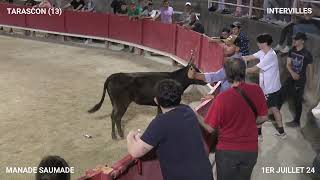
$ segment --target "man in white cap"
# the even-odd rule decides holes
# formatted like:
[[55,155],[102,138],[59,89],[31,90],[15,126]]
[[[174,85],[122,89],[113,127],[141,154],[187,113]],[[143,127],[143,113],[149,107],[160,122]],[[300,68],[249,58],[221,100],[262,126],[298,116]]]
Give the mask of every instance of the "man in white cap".
[[179,20],[178,24],[183,25],[188,25],[191,21],[191,17],[192,13],[193,13],[191,4],[190,2],[186,2],[185,6],[185,10],[184,11],[181,15],[180,18],[180,22]]

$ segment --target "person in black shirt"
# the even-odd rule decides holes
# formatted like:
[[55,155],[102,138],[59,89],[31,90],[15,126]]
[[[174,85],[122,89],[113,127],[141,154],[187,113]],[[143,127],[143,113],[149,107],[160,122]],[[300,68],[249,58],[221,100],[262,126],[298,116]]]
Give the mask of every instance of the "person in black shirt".
[[119,10],[115,13],[118,15],[127,15],[128,12],[127,5],[126,3],[122,1],[121,3],[120,1],[120,9],[117,9]]
[[128,152],[135,158],[141,157],[155,147],[159,160],[162,173],[164,180],[213,180],[212,169],[208,157],[208,155],[205,150],[199,123],[195,113],[189,106],[180,104],[181,96],[183,92],[180,84],[173,80],[166,79],[159,82],[157,86],[157,93],[155,99],[155,101],[161,109],[163,113],[156,116],[151,122],[141,137],[138,132],[130,131],[127,137]]
[[[304,43],[307,39],[306,34],[299,31],[294,37],[293,42],[293,48],[289,52],[287,60],[287,68],[290,73],[290,75],[286,81],[285,81],[284,85],[281,90],[281,101],[279,105],[279,110],[287,97],[289,93],[293,98],[295,102],[295,109],[296,113],[293,121],[285,123],[289,127],[296,127],[300,126],[300,119],[302,111],[302,103],[304,91],[304,87],[306,83],[306,75],[307,67],[311,68],[311,72],[312,70],[312,66],[313,58],[310,52],[304,47]],[[312,72],[310,74],[314,74]]]
[[204,28],[203,26],[197,18],[196,14],[191,14],[190,19],[190,23],[187,25],[183,27],[187,27],[185,28],[190,29],[199,33],[203,34],[204,32]]
[[70,4],[72,5],[74,10],[77,11],[83,8],[85,4],[84,0],[73,0]]

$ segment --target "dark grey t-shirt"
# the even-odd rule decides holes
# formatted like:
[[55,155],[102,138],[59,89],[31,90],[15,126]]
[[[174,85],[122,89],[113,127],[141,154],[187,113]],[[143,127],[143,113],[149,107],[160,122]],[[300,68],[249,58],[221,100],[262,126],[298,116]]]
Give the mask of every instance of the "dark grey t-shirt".
[[211,165],[208,158],[208,155],[205,151],[200,127],[196,115],[190,107],[185,105],[181,105],[166,113],[158,115],[155,119],[153,119],[140,139],[148,144],[155,147],[159,158],[162,173],[164,180],[213,180]]

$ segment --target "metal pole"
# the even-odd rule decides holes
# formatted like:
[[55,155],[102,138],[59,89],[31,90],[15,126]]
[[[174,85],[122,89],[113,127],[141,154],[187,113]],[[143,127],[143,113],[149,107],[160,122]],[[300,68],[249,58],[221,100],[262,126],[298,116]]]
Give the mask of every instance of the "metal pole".
[[253,0],[250,0],[249,14],[249,18],[253,17],[252,16],[252,12]]

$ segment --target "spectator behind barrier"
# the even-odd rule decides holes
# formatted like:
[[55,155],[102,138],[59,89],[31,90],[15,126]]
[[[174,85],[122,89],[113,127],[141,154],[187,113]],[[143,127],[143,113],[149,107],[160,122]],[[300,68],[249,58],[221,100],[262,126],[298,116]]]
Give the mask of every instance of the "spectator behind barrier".
[[217,170],[217,180],[250,180],[251,178],[252,171],[257,161],[258,153],[258,141],[257,124],[261,124],[267,120],[267,116],[268,110],[265,98],[262,90],[257,84],[250,84],[245,82],[246,69],[246,65],[244,61],[239,59],[224,62],[224,67],[227,79],[231,84],[231,88],[217,95],[211,106],[205,119],[209,133],[217,134],[218,139],[216,147],[215,158]]
[[[271,34],[261,34],[256,37],[257,44],[260,50],[252,55],[247,56],[243,56],[243,60],[249,61],[259,59],[259,63],[252,67],[247,69],[247,73],[259,73],[259,84],[263,91],[267,100],[268,107],[274,116],[277,123],[277,133],[274,135],[283,139],[287,137],[283,127],[282,118],[280,111],[278,107],[280,100],[280,91],[281,87],[279,67],[278,58],[276,53],[271,47],[273,40]],[[262,141],[262,134],[261,127],[258,127],[259,140]]]
[[32,7],[37,8],[35,7],[44,8],[52,8],[53,6],[50,0],[42,0],[40,3]]
[[193,110],[187,105],[180,104],[181,96],[183,92],[180,84],[173,80],[166,79],[159,82],[156,89],[157,93],[154,99],[155,103],[161,108],[163,114],[158,114],[150,123],[142,136],[138,132],[130,131],[127,137],[127,144],[129,153],[135,158],[141,157],[147,153],[152,149],[155,148],[160,162],[160,166],[162,174],[164,180],[213,180],[212,170],[208,155],[205,150],[201,131],[197,117]]
[[116,12],[117,15],[122,16],[126,16],[128,14],[128,10],[127,5],[126,3],[122,1],[120,5],[120,9]]
[[188,25],[191,21],[191,14],[193,13],[192,11],[192,7],[190,2],[186,2],[185,7],[185,9],[183,13],[181,14],[179,22],[176,22],[180,25]]
[[135,1],[131,1],[130,4],[128,11],[129,20],[130,19],[137,19],[140,15],[142,11],[142,7],[141,9],[140,6],[137,6]]
[[226,27],[224,27],[221,32],[220,35],[220,39],[227,39],[230,35],[230,29]]
[[[303,19],[297,20],[297,22],[294,22],[289,24],[282,29],[280,37],[279,44],[273,49],[278,50],[279,50],[283,53],[288,53],[289,50],[292,44],[292,38],[297,32],[301,32],[313,34],[320,34],[320,21],[318,20],[313,19],[313,18],[315,14],[310,14],[312,15],[305,15],[304,14]],[[285,40],[287,40],[287,44],[283,47]]]
[[249,55],[249,41],[247,35],[242,31],[241,26],[242,26],[240,22],[237,21],[235,22],[230,25],[231,29],[233,35],[239,36],[240,40],[240,52],[241,52],[243,56],[248,55]]
[[[224,52],[224,57],[229,57],[234,56],[234,58],[238,58],[242,55],[239,48],[238,50],[239,50],[235,55],[236,47],[240,48],[240,38],[238,36],[234,35],[230,35],[227,39],[217,39],[214,37],[210,39],[209,40],[210,43],[214,42],[217,43],[223,48]],[[237,44],[234,43],[236,42]],[[237,43],[236,41],[237,39]]]
[[[191,79],[195,79],[204,81],[210,83],[215,83],[219,81],[221,81],[221,87],[219,92],[223,92],[230,88],[232,86],[231,85],[227,80],[224,68],[222,68],[215,72],[197,73],[196,73],[194,69],[190,70],[188,74],[188,77]],[[239,45],[239,38],[236,37],[234,40],[232,36],[224,41],[231,46],[233,46],[234,49],[233,54],[230,58],[226,58],[225,61],[237,59],[241,58],[241,53],[238,51],[240,50]],[[210,94],[205,96],[201,99],[202,101],[215,98],[214,97],[214,95],[210,95]]]
[[153,9],[153,4],[152,2],[148,2],[148,6],[147,7],[141,14],[141,18],[144,19],[150,19],[155,20],[155,18],[159,12],[158,11]]
[[28,0],[23,4],[26,6],[34,6],[38,4],[39,3],[33,0]]
[[[313,58],[310,52],[306,49],[304,44],[307,39],[306,34],[300,32],[295,35],[293,42],[293,48],[290,49],[289,54],[287,60],[287,68],[290,74],[290,75],[285,82],[281,90],[281,100],[279,104],[279,110],[284,102],[289,96],[293,98],[295,107],[295,117],[291,122],[287,122],[286,125],[289,127],[300,127],[300,120],[302,112],[302,105],[304,90],[307,79],[306,73],[308,68],[312,77],[314,73],[312,69]],[[313,77],[309,78],[313,79]]]
[[95,4],[93,0],[84,0],[85,4],[83,8],[82,7],[82,11],[89,12],[95,12],[95,10],[96,12],[95,7],[96,9]]
[[113,0],[110,5],[110,6],[113,10],[113,13],[116,14],[117,14],[117,12],[121,9],[121,5],[125,2],[122,0]]
[[167,0],[163,0],[162,5],[162,7],[160,9],[160,14],[157,15],[155,19],[159,18],[160,16],[160,20],[162,23],[171,24],[173,21],[173,15],[174,11],[172,7],[170,6],[169,5],[169,1]]
[[85,5],[85,4],[84,0],[72,0],[72,2],[70,3],[73,8],[74,11],[78,11],[82,9]]
[[198,19],[197,21],[197,16],[193,13],[192,15],[191,13],[190,19],[190,23],[183,26],[186,28],[202,34],[204,34],[204,28],[200,21]]
[[[61,168],[69,168],[69,166],[66,161],[62,158],[58,156],[47,156],[42,159],[37,169],[39,170],[41,168]],[[39,173],[39,171],[36,175],[35,179],[38,180],[70,180],[70,173]],[[45,172],[44,169],[43,172]]]

